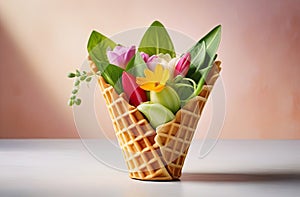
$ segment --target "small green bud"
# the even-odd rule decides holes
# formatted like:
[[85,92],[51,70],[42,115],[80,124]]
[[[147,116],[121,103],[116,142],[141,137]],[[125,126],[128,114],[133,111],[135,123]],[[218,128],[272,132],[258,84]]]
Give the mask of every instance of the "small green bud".
[[80,80],[76,80],[74,83],[74,86],[79,86],[80,82]]
[[70,78],[74,78],[76,75],[73,73],[69,73],[68,76]]
[[80,77],[80,80],[83,81],[85,80],[87,76],[85,75],[84,75]]
[[74,100],[70,99],[68,101],[68,105],[71,106],[73,106],[74,102]]
[[79,77],[81,75],[79,70],[76,69],[76,76]]
[[75,100],[75,104],[78,105],[82,104],[81,103],[81,98],[80,100],[79,98]]
[[78,91],[78,89],[73,89],[72,94],[76,94]]
[[86,77],[86,82],[90,82],[92,79],[92,77],[88,77],[87,79]]
[[75,100],[76,99],[76,95],[72,95],[70,98],[71,100]]

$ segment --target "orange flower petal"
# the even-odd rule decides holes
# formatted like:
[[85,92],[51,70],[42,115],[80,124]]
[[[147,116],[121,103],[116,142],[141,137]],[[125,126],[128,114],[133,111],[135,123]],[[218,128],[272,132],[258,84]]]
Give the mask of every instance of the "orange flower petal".
[[159,92],[164,88],[166,83],[169,78],[170,74],[168,69],[164,69],[163,66],[162,66],[158,64],[155,68],[154,72],[150,71],[152,70],[146,69],[144,71],[145,77],[137,77],[136,79],[136,83],[143,89],[148,91],[152,91]]
[[164,85],[163,85],[157,82],[153,83],[154,82],[150,82],[146,83],[140,86],[140,88],[145,89],[143,90],[152,91],[159,92],[166,86]]

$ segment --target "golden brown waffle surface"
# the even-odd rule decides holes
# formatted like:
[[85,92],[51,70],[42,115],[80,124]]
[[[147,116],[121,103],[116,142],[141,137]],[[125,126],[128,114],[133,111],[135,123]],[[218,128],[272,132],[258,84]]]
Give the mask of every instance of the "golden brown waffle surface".
[[220,62],[215,62],[214,66],[208,76],[207,85],[204,85],[200,95],[192,99],[176,113],[175,119],[165,124],[158,127],[155,131],[139,111],[128,103],[127,99],[124,93],[119,95],[114,91],[113,87],[106,83],[104,79],[100,76],[98,81],[113,123],[114,128],[131,178],[143,180],[168,180],[177,179],[181,176],[181,172],[187,152],[197,126],[198,121],[207,99],[220,70]]
[[[159,146],[162,153],[164,159],[168,165],[167,167],[173,178],[178,178],[181,176],[181,172],[188,149],[190,145],[199,120],[206,101],[209,93],[209,91],[207,91],[206,97],[202,97],[198,96],[189,101],[183,108],[179,110],[177,114],[175,119],[161,126],[156,129],[157,134],[155,138],[156,144],[153,146]],[[206,85],[204,88],[208,88]]]

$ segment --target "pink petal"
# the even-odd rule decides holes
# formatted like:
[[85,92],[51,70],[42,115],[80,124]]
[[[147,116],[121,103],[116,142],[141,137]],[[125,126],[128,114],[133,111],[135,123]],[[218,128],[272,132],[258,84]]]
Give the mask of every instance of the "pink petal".
[[176,76],[180,74],[180,75],[185,76],[187,73],[189,69],[190,65],[191,58],[190,53],[187,53],[183,56],[182,56],[175,67],[174,77],[175,76]]
[[114,61],[118,56],[119,55],[112,51],[107,51],[107,57],[110,63],[112,62],[110,61]]
[[152,71],[154,71],[156,66],[159,62],[158,56],[154,55],[152,56],[148,59],[147,64],[148,68]]
[[141,52],[140,54],[143,59],[146,63],[148,62],[149,56],[147,53]]
[[113,50],[114,51],[107,51],[107,56],[110,63],[120,67],[124,69],[133,56],[134,56],[135,52],[135,46],[127,47],[117,45]]
[[136,49],[135,46],[132,46],[128,49],[130,50],[127,50],[124,54],[124,65],[125,67],[132,58],[135,54]]
[[137,106],[143,102],[146,102],[147,100],[147,96],[144,90],[139,87],[136,83],[136,80],[134,76],[129,74],[125,72],[123,72],[122,77],[122,82],[123,88],[125,93],[129,99],[129,103],[135,106]]
[[123,57],[119,55],[112,51],[107,51],[107,56],[110,64],[112,64],[120,67],[124,69],[125,67],[123,61]]
[[117,45],[113,50],[115,53],[120,55],[121,54],[126,53],[127,49],[128,48],[123,46]]

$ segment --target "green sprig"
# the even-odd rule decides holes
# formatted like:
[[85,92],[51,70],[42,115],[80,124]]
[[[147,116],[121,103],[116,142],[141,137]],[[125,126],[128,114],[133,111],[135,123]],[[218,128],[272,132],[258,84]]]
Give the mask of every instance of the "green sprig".
[[80,72],[80,71],[76,69],[75,73],[69,73],[68,76],[70,78],[74,78],[74,87],[72,91],[72,93],[68,101],[68,105],[71,106],[75,105],[73,104],[80,105],[81,103],[81,99],[77,97],[78,93],[80,89],[80,85],[84,82],[86,83],[90,83],[91,82],[94,75],[98,75],[92,72],[88,72],[84,71]]

